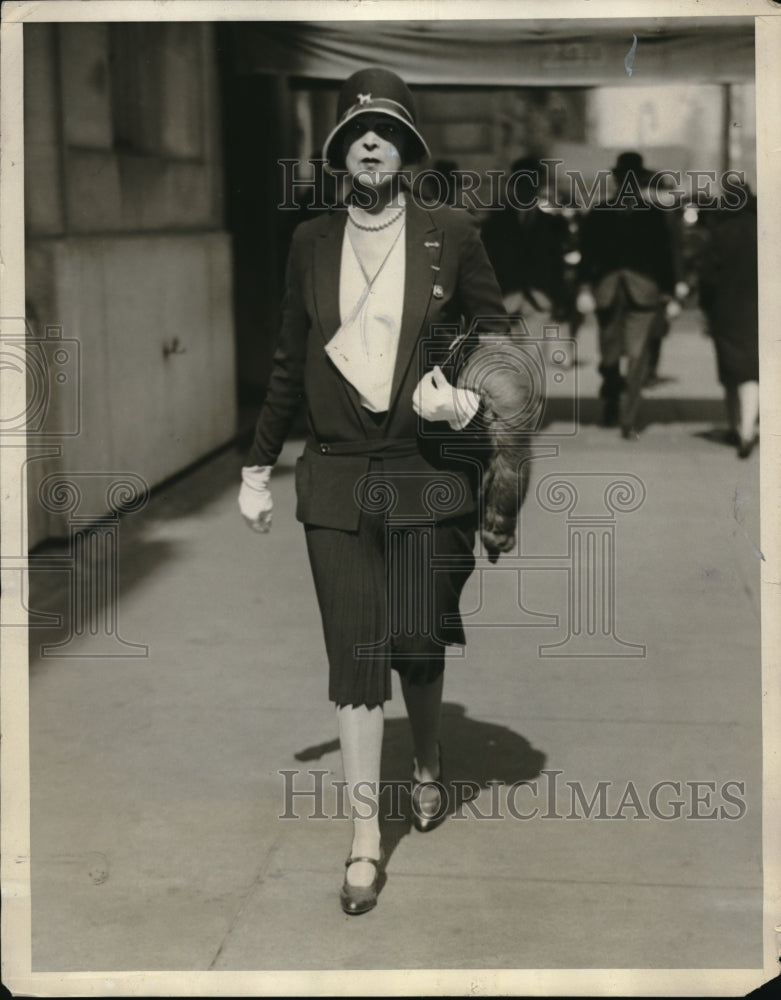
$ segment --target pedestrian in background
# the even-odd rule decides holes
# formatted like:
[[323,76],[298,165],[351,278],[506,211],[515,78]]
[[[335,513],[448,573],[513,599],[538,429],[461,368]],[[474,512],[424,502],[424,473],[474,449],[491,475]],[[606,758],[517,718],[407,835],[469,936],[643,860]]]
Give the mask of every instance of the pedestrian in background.
[[648,193],[652,201],[663,208],[664,216],[670,231],[670,241],[674,262],[674,272],[677,278],[675,299],[660,302],[649,333],[647,364],[643,387],[654,387],[660,383],[659,368],[663,342],[670,332],[673,320],[680,314],[682,301],[687,298],[691,290],[686,275],[683,248],[683,214],[679,205],[671,204],[670,197],[674,186],[671,179],[662,174],[662,183],[653,187]]
[[483,225],[482,238],[501,288],[507,313],[523,316],[535,337],[542,339],[542,327],[546,324],[561,319],[567,308],[567,292],[565,284],[565,256],[571,248],[572,239],[567,221],[563,216],[543,208],[541,193],[542,163],[534,157],[522,157],[512,164],[507,182],[504,207],[488,215]]
[[[648,192],[649,173],[644,169],[642,157],[636,151],[619,154],[612,171],[615,189],[605,202],[598,204],[585,216],[581,228],[581,280],[584,286],[578,302],[582,312],[596,311],[599,328],[600,372],[602,377],[603,425],[610,426],[620,425],[622,437],[636,441],[639,432],[638,416],[648,360],[649,341],[660,305],[688,294],[688,286],[678,281],[672,235],[663,210],[650,199]],[[626,359],[625,373],[621,369],[622,359]]]
[[739,209],[725,209],[714,219],[699,261],[700,304],[706,318],[707,329],[714,342],[719,380],[725,390],[725,404],[729,439],[737,446],[739,458],[748,458],[757,440],[759,409],[757,217],[756,200],[746,186],[744,204]]

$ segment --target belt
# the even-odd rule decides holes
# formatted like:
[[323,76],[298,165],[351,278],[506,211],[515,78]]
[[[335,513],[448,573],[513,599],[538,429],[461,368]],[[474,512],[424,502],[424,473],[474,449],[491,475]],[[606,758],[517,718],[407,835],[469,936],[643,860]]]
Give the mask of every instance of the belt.
[[389,440],[362,440],[338,442],[309,442],[306,447],[323,455],[345,456],[360,456],[370,458],[403,458],[412,457],[419,454],[419,447],[417,439],[391,439]]

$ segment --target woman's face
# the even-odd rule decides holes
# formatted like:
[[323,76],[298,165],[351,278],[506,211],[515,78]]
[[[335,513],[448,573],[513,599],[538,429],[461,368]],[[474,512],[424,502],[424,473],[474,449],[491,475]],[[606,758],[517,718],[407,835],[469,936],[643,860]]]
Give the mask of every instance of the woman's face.
[[343,138],[346,169],[354,179],[369,187],[380,187],[387,183],[401,170],[404,150],[404,126],[391,116],[368,113],[355,117],[345,128]]

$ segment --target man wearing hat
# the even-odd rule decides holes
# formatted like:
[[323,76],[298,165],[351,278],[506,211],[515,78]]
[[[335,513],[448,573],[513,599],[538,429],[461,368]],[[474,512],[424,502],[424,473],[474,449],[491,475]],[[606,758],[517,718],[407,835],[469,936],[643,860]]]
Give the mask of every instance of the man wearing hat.
[[[674,296],[676,289],[676,259],[671,232],[663,211],[648,198],[649,173],[644,169],[642,156],[636,152],[625,152],[619,155],[612,171],[616,191],[607,201],[594,207],[584,218],[581,230],[581,280],[584,286],[578,305],[581,312],[596,311],[599,327],[601,390],[604,426],[620,424],[622,436],[630,441],[638,437],[638,415],[647,362],[649,336],[660,305]],[[621,373],[622,358],[626,358],[626,371]],[[678,285],[682,295],[686,286]]]
[[[271,516],[270,475],[303,396],[308,409],[308,439],[296,466],[297,517],[304,525],[329,662],[329,698],[335,703],[348,797],[352,806],[353,839],[341,893],[341,906],[348,915],[366,912],[376,904],[382,862],[378,799],[384,704],[391,696],[391,669],[398,671],[414,738],[413,821],[418,830],[429,833],[445,816],[448,804],[442,783],[439,725],[445,646],[465,642],[458,606],[461,591],[474,565],[473,548],[478,508],[479,468],[462,454],[479,421],[480,394],[455,386],[455,372],[448,365],[455,333],[473,331],[462,342],[466,356],[478,343],[476,330],[504,332],[509,329],[496,280],[470,214],[441,205],[431,212],[413,203],[401,169],[429,155],[416,123],[412,95],[400,77],[382,68],[367,68],[348,78],[338,98],[338,122],[324,142],[323,156],[348,187],[345,204],[297,227],[289,256],[281,330],[267,394],[242,476],[240,511],[255,530],[268,531]],[[429,543],[441,564],[436,572],[419,554]],[[387,518],[395,518],[392,552]]]

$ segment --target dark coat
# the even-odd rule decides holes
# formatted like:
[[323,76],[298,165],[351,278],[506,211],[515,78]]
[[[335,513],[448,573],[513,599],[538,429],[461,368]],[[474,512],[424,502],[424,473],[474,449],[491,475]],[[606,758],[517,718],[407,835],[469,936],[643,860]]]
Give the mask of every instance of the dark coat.
[[756,203],[752,200],[742,210],[726,212],[714,225],[699,262],[700,304],[707,317],[709,331],[715,343],[720,381],[725,387],[759,379],[758,341],[758,284]]
[[565,293],[564,276],[564,257],[570,242],[568,224],[564,217],[545,212],[536,207],[520,213],[509,206],[488,216],[483,226],[482,236],[485,247],[504,295],[518,290],[534,302],[534,291],[543,292],[554,305],[560,305]]
[[598,309],[605,309],[612,304],[622,283],[633,305],[641,309],[652,309],[659,305],[662,294],[672,294],[676,279],[676,256],[672,230],[664,211],[651,203],[635,208],[630,201],[628,208],[614,203],[595,206],[585,217],[581,227],[581,281],[591,284]]
[[[413,392],[423,374],[447,359],[450,344],[459,332],[473,330],[464,346],[466,356],[477,344],[476,323],[482,330],[509,331],[500,291],[473,220],[466,212],[443,207],[427,212],[408,199],[405,237],[406,263],[402,322],[388,416],[380,428],[361,405],[357,393],[332,364],[323,348],[339,327],[339,285],[342,242],[347,213],[341,208],[299,226],[294,235],[289,258],[281,330],[266,399],[246,464],[273,465],[304,396],[307,404],[309,436],[296,470],[297,518],[304,523],[345,530],[357,529],[361,507],[356,497],[356,486],[369,471],[380,471],[397,495],[391,514],[441,520],[476,511],[480,471],[475,459],[454,458],[447,449],[473,441],[485,451],[488,438],[450,430],[448,425],[420,421],[412,407]],[[444,494],[430,487],[446,483]],[[453,382],[457,373],[443,364]]]

